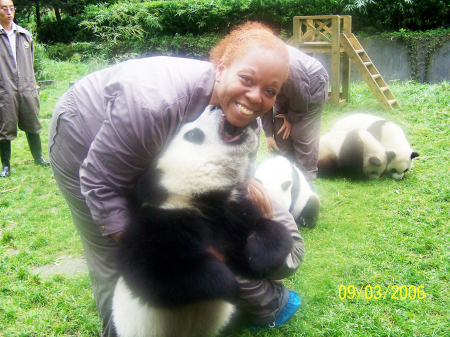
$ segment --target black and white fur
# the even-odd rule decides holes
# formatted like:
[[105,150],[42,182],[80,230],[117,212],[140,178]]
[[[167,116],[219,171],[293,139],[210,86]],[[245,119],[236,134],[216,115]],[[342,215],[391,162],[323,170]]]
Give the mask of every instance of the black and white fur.
[[355,129],[364,129],[371,133],[384,147],[386,151],[391,153],[390,157],[392,158],[387,165],[386,172],[392,175],[393,178],[398,179],[402,179],[407,171],[410,170],[413,164],[413,159],[420,155],[412,149],[406,138],[404,131],[396,124],[394,122],[388,121],[380,117],[368,114],[360,113],[348,116],[336,122],[331,131],[349,131]]
[[[226,324],[239,297],[239,288],[235,274],[256,280],[281,267],[292,248],[292,241],[289,231],[279,223],[263,218],[261,211],[250,201],[239,194],[237,186],[245,179],[248,162],[248,154],[257,148],[257,135],[249,128],[234,142],[225,142],[221,137],[223,114],[220,109],[209,106],[196,121],[184,125],[155,162],[154,167],[139,180],[137,187],[138,192],[137,217],[124,233],[118,259],[119,269],[122,273],[115,289],[113,300],[113,319],[118,335],[124,337],[213,336]],[[212,253],[212,249],[225,257],[225,264]]]
[[264,187],[273,195],[275,199],[286,207],[293,216],[299,226],[311,228],[315,227],[319,213],[320,205],[319,197],[312,190],[302,172],[287,159],[281,156],[276,157],[263,161],[256,169],[254,177],[263,184]]
[[371,179],[378,179],[385,170],[389,158],[382,145],[366,130],[353,130],[348,132],[344,131],[332,131],[321,136],[319,145],[318,166],[318,176],[329,176],[337,173],[341,173],[347,176],[363,177],[367,177]]

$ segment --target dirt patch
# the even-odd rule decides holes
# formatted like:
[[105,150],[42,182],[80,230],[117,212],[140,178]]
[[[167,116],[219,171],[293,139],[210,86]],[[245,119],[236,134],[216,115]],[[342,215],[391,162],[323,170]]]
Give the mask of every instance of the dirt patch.
[[55,274],[63,274],[73,276],[79,273],[84,273],[88,272],[86,261],[84,257],[77,257],[73,258],[70,256],[62,256],[57,258],[55,263],[34,268],[30,271],[34,274],[40,274],[41,277],[48,277]]

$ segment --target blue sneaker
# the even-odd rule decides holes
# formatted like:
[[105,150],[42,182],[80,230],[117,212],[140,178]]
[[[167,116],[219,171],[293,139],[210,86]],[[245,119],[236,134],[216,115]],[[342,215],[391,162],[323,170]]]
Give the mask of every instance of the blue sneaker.
[[300,306],[301,300],[295,291],[289,290],[289,297],[288,301],[285,306],[280,313],[275,321],[269,324],[265,325],[253,325],[251,324],[247,327],[251,330],[258,330],[266,328],[274,328],[278,327],[286,322],[290,319]]

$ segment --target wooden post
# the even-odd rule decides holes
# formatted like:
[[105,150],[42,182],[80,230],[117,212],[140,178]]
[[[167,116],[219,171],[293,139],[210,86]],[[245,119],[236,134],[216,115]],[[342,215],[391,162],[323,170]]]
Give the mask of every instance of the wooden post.
[[331,26],[332,34],[332,39],[331,62],[331,104],[335,107],[339,106],[340,80],[340,20],[339,16],[332,17],[332,28]]
[[[348,54],[345,52],[343,53],[342,80],[342,98],[348,103],[350,99],[350,82],[351,64],[351,60]],[[348,37],[351,33],[351,24],[352,26],[351,16],[347,15],[348,16],[341,16],[343,19],[343,34],[346,34]]]
[[300,36],[300,21],[298,17],[294,17],[293,20],[293,38],[292,45],[296,48],[300,47],[299,46]]

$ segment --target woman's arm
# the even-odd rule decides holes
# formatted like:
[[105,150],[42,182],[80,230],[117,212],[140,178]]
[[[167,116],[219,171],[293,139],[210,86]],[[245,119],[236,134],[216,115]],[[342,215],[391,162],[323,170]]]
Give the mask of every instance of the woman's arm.
[[147,168],[153,156],[160,151],[167,138],[169,127],[163,117],[163,113],[155,117],[148,108],[145,100],[136,93],[132,86],[122,83],[116,83],[105,90],[106,109],[104,122],[91,146],[87,156],[80,169],[81,190],[91,211],[91,215],[104,235],[109,235],[123,230],[130,221],[130,215],[126,195],[133,187],[136,180]]
[[290,230],[292,238],[294,243],[292,251],[288,256],[284,265],[279,269],[271,274],[268,279],[276,280],[280,280],[290,276],[294,274],[300,266],[304,260],[305,250],[304,241],[299,231],[296,223],[293,217],[285,207],[284,207],[273,198],[271,200],[274,211],[272,219],[283,225]]
[[258,181],[254,179],[250,182],[248,189],[250,190],[248,196],[260,209],[266,218],[273,220],[286,227],[290,231],[293,242],[293,247],[283,266],[269,275],[268,279],[279,280],[285,278],[294,274],[297,270],[303,261],[305,252],[304,241],[300,234],[296,223],[292,215],[284,205],[277,201],[275,197]]

